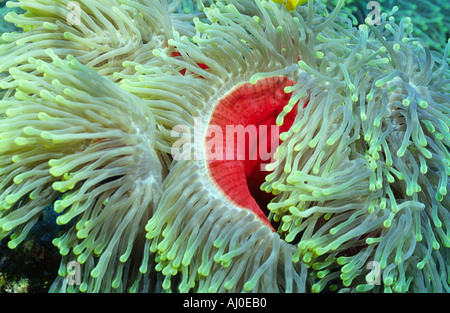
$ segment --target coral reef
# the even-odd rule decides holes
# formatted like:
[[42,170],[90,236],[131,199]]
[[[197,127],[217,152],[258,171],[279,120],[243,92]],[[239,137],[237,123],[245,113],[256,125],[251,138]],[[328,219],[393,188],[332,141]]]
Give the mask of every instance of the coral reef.
[[0,272],[0,292],[13,293],[27,293],[28,291],[29,283],[27,279],[20,279],[18,282],[14,281],[8,281],[8,279],[5,275]]
[[7,292],[18,293],[29,292],[48,292],[50,286],[57,274],[57,269],[60,262],[60,256],[57,249],[53,246],[52,241],[58,234],[59,231],[64,231],[63,227],[57,226],[55,221],[56,217],[52,207],[48,207],[44,211],[40,218],[40,221],[33,227],[25,240],[24,244],[12,250],[8,248],[5,241],[0,242],[0,275],[2,276],[0,284],[0,292]]

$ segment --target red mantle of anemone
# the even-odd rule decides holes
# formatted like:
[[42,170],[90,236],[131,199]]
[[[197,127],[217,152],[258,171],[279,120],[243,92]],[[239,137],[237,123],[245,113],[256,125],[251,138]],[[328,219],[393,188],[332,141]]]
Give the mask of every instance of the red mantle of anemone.
[[[272,155],[276,150],[271,151],[272,143],[277,147],[280,143],[279,134],[288,130],[292,125],[297,112],[296,107],[286,116],[282,126],[276,126],[276,118],[291,98],[292,93],[285,93],[284,88],[288,86],[293,86],[295,82],[285,77],[272,77],[259,80],[256,84],[244,83],[237,86],[218,101],[213,110],[207,131],[207,137],[205,138],[207,163],[210,176],[229,201],[238,206],[250,210],[264,223],[273,229],[264,212],[273,196],[259,189],[269,172],[261,170],[261,165],[270,163],[266,155],[262,156],[257,152],[257,157],[247,151],[261,151],[259,146],[265,139],[267,146],[262,149]],[[232,147],[226,143],[227,134],[227,126],[238,126],[247,129],[256,129],[257,136],[245,136],[245,155],[238,154],[237,139],[235,133]],[[216,148],[212,141],[217,142],[216,134],[212,129],[218,130],[217,126],[221,128],[223,141],[222,158],[218,158]],[[225,147],[233,150],[227,157]],[[266,130],[261,125],[267,125]],[[210,125],[216,125],[213,129]]]

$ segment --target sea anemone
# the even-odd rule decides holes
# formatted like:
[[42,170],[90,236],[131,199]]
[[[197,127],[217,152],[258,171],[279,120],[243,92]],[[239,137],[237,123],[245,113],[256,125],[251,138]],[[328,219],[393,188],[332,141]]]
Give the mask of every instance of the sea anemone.
[[[448,181],[448,86],[441,77],[448,74],[445,54],[442,60],[433,57],[426,46],[412,38],[409,19],[396,26],[384,13],[380,28],[362,26],[358,29],[349,27],[349,21],[335,17],[312,20],[312,7],[278,18],[284,11],[270,4],[256,1],[260,5],[254,17],[244,16],[230,6],[217,5],[205,10],[210,24],[194,20],[198,34],[193,38],[176,38],[168,44],[184,57],[173,58],[158,51],[164,63],[173,63],[175,70],[189,69],[192,74],[179,80],[190,79],[189,88],[176,98],[169,103],[183,101],[177,105],[206,118],[206,125],[235,125],[236,117],[232,112],[238,111],[239,123],[246,127],[245,115],[258,124],[259,81],[269,91],[268,78],[296,82],[293,87],[286,83],[285,93],[295,92],[277,119],[283,125],[283,117],[296,106],[298,110],[294,125],[280,136],[284,141],[278,151],[280,164],[260,188],[277,196],[269,205],[269,220],[280,223],[276,232],[284,242],[299,242],[292,261],[308,264],[314,283],[311,290],[319,293],[330,281],[336,284],[333,288],[354,287],[350,290],[364,291],[381,288],[368,279],[371,274],[366,265],[375,261],[383,272],[384,291],[447,291],[448,203],[446,192]],[[263,216],[250,199],[242,180],[247,166],[233,162],[209,162],[207,154],[196,161],[195,144],[185,148],[192,153],[188,161],[177,161],[164,185],[166,191],[156,213],[147,226],[162,271],[167,279],[181,271],[187,285],[180,284],[182,290],[205,276],[207,291],[226,290],[243,283],[244,290],[258,285],[243,274],[254,273],[243,266],[241,277],[236,269],[226,275],[230,264],[237,266],[243,252],[251,253],[255,229],[220,219],[214,214],[224,203],[210,203],[222,193],[228,201],[249,209],[257,217]],[[153,92],[142,87],[149,85],[143,77],[140,82],[124,82],[124,88],[144,99]],[[258,68],[260,46],[272,50],[271,57],[262,58],[263,68]],[[211,277],[209,269],[218,262],[226,266],[214,271],[218,281]],[[244,258],[248,265],[261,264],[254,254]],[[207,89],[212,88],[206,99],[194,97]],[[270,243],[265,254],[273,261],[273,247]],[[185,188],[179,176],[192,183],[192,188]],[[238,243],[241,228],[244,233],[245,245]],[[203,127],[199,136],[207,137],[209,128]],[[299,34],[298,23],[310,31]],[[238,64],[224,62],[229,59],[240,60]],[[220,75],[215,87],[213,74]],[[153,75],[149,68],[142,74]],[[168,88],[175,86],[167,81]],[[270,111],[271,105],[263,104]],[[158,81],[165,79],[159,74]]]
[[[305,291],[306,266],[292,262],[294,247],[286,243],[272,228],[247,186],[247,179],[258,180],[261,172],[257,161],[253,164],[244,164],[247,158],[236,150],[229,159],[217,145],[209,146],[208,152],[203,152],[207,141],[216,139],[216,144],[225,141],[225,137],[217,140],[218,134],[225,134],[226,126],[274,125],[278,114],[289,102],[291,96],[283,91],[286,86],[292,86],[298,78],[298,58],[303,54],[299,21],[288,15],[288,21],[274,15],[283,13],[275,3],[257,1],[255,9],[259,14],[254,17],[241,14],[234,6],[218,3],[204,10],[209,23],[194,19],[197,35],[192,38],[175,35],[167,50],[153,51],[159,58],[135,68],[139,77],[123,78],[121,87],[145,100],[151,108],[164,108],[164,111],[153,111],[160,126],[165,128],[162,133],[169,147],[178,146],[179,135],[171,131],[183,125],[188,129],[181,135],[192,134],[186,141],[193,144],[183,145],[180,157],[170,167],[170,172],[163,185],[163,195],[156,211],[146,228],[158,264],[156,268],[165,275],[164,289],[172,289],[171,278],[181,272],[182,278],[177,287],[181,291],[195,290],[200,291]],[[195,117],[199,117],[199,126],[196,130]],[[212,125],[217,131],[212,139]],[[200,136],[196,142],[195,133]]]
[[[353,26],[353,20],[339,14],[345,0],[339,0],[332,12],[312,1],[289,12],[284,5],[265,0],[219,1],[176,1],[148,0],[80,1],[81,24],[67,22],[67,0],[54,4],[44,0],[18,2],[27,15],[10,14],[7,18],[27,30],[22,34],[5,34],[0,51],[1,123],[0,239],[11,234],[10,249],[22,242],[46,206],[54,202],[58,223],[70,226],[54,243],[63,255],[59,275],[50,291],[107,292],[111,291],[250,292],[320,292],[326,288],[344,292],[448,292],[449,217],[449,115],[450,87],[447,61],[450,43],[442,54],[432,53],[422,40],[413,37],[411,20],[405,19],[398,23],[383,13],[380,26]],[[67,265],[75,259],[81,264],[82,282],[74,288],[67,283]]]

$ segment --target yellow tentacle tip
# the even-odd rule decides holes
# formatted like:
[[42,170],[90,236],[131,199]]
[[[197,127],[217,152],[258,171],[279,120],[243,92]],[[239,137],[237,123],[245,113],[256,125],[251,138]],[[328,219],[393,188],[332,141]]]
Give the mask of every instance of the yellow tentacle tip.
[[276,3],[281,3],[285,4],[286,7],[288,11],[293,11],[299,5],[301,5],[309,1],[310,0],[271,0]]

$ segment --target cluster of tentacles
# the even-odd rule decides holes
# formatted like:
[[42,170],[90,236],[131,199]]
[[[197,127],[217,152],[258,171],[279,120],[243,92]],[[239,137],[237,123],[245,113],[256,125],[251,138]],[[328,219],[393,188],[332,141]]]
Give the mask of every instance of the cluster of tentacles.
[[[0,239],[10,236],[8,246],[13,249],[23,241],[46,207],[53,204],[59,225],[68,225],[68,230],[53,240],[63,258],[51,291],[110,292],[226,292],[320,292],[324,289],[345,292],[449,292],[450,197],[447,193],[450,172],[449,135],[450,72],[448,68],[448,44],[444,56],[434,52],[412,35],[411,20],[396,21],[385,13],[380,26],[353,26],[350,18],[339,14],[345,2],[340,0],[332,12],[313,0],[291,12],[282,5],[266,0],[181,1],[149,0],[78,0],[79,6],[67,5],[69,1],[23,0],[8,5],[26,9],[26,14],[9,13],[5,19],[25,29],[20,33],[4,33],[0,54]],[[77,260],[82,271],[80,284],[68,285],[68,263]]]

